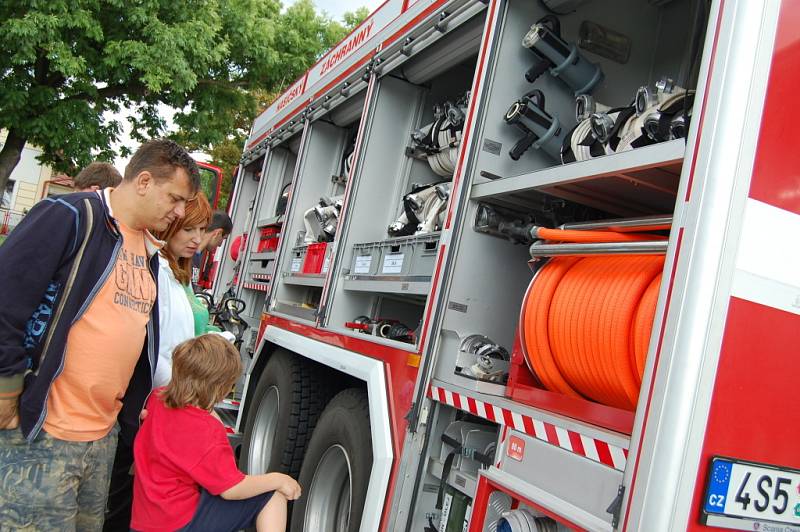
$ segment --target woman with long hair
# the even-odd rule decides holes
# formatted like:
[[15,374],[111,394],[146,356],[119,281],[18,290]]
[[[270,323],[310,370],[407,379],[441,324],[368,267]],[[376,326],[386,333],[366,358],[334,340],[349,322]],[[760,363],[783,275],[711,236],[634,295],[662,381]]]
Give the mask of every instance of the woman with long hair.
[[204,193],[199,191],[197,196],[187,202],[184,217],[174,221],[163,231],[154,235],[165,243],[160,252],[159,263],[158,295],[160,340],[158,360],[153,387],[165,386],[171,378],[172,360],[172,351],[180,343],[190,338],[213,331],[220,331],[216,327],[209,325],[209,311],[194,294],[191,284],[192,260],[201,243],[212,214],[212,210]]

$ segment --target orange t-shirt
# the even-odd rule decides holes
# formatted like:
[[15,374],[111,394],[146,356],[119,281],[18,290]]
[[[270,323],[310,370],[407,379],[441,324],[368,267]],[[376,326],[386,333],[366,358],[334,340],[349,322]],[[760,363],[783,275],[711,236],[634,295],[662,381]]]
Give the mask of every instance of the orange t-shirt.
[[63,370],[53,383],[48,398],[44,430],[56,438],[69,441],[94,441],[103,437],[112,429],[122,406],[121,402],[141,353],[152,306],[156,296],[156,286],[149,269],[144,232],[131,229],[118,222],[123,239],[113,270],[83,315],[71,328],[68,335]]

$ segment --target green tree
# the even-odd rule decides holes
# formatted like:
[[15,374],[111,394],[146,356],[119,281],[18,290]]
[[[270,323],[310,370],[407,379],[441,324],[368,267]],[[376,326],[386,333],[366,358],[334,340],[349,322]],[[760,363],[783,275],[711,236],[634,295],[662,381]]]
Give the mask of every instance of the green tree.
[[[272,79],[256,88],[243,89],[247,96],[241,105],[228,107],[229,116],[215,116],[215,123],[211,123],[211,116],[176,115],[175,122],[181,129],[171,137],[196,151],[202,151],[210,155],[214,164],[223,169],[224,178],[219,206],[225,209],[233,183],[232,177],[238,165],[249,130],[256,116],[265,109],[290,85],[327,51],[341,40],[370,14],[366,6],[344,14],[341,22],[331,20],[327,15],[317,13],[311,0],[299,0],[284,12],[280,19],[280,31],[274,45],[279,57],[283,59],[281,68],[275,70],[281,77]],[[299,62],[298,55],[303,58]]]
[[[255,115],[259,99],[250,92],[255,88],[274,92],[303,71],[320,54],[345,34],[346,27],[316,13],[310,0],[302,0],[282,13],[279,0],[15,0],[0,1],[0,126],[9,133],[0,153],[0,187],[1,191],[28,141],[43,149],[42,161],[69,173],[95,159],[110,160],[116,155],[111,147],[123,129],[119,121],[104,118],[125,108],[132,110],[133,138],[140,141],[162,135],[165,125],[158,108],[163,104],[181,110],[175,118],[185,137],[199,146],[211,146],[230,138],[243,116]],[[129,149],[123,148],[121,155],[129,155]]]

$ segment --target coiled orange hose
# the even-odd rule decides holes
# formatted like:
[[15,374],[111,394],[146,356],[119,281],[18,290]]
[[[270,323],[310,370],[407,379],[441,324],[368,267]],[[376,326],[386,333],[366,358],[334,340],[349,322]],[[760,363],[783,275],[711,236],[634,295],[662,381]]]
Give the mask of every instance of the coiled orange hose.
[[630,410],[635,409],[643,373],[664,261],[664,256],[638,255],[609,255],[585,257],[555,257],[539,270],[528,291],[522,307],[522,333],[528,365],[547,389],[576,397],[584,397],[607,405]]

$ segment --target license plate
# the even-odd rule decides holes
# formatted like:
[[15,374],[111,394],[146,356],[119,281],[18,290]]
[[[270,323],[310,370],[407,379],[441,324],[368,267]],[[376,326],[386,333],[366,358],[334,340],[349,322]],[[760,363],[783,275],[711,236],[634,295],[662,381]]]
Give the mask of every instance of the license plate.
[[707,525],[740,530],[759,530],[763,532],[800,532],[800,471],[792,469],[719,457],[715,457],[712,461],[703,506],[703,522]]

